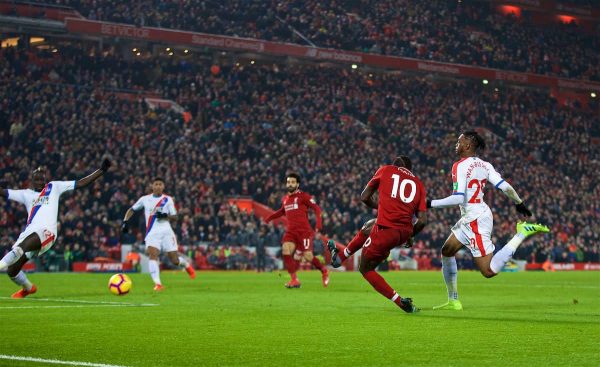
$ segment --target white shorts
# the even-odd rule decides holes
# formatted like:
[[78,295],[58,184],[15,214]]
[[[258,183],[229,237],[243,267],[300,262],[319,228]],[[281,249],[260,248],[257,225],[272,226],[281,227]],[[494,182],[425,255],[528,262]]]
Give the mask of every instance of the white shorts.
[[483,214],[473,221],[469,222],[463,221],[461,218],[452,228],[452,232],[461,243],[470,249],[473,257],[482,257],[494,252],[495,247],[491,239],[491,235],[493,227],[493,218],[491,212]]
[[145,241],[146,248],[149,247],[153,247],[158,249],[163,252],[172,252],[178,250],[176,237],[173,232],[157,232],[155,233],[151,232],[146,236]]
[[54,245],[56,238],[55,232],[49,229],[40,228],[36,229],[31,229],[27,228],[22,232],[17,240],[13,246],[13,248],[18,246],[28,237],[35,232],[38,236],[42,245],[40,250],[34,251],[30,251],[25,253],[28,259],[31,259],[35,256],[40,256],[47,251]]

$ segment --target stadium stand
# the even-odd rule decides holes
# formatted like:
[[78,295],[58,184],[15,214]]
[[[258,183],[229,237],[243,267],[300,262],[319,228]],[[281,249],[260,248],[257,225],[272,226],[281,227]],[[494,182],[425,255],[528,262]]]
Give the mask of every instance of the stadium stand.
[[[596,81],[600,81],[600,72],[598,62],[598,22],[595,18],[586,30],[574,16],[559,22],[555,15],[551,24],[539,21],[538,13],[527,8],[513,12],[498,12],[498,1],[418,1],[410,0],[300,1],[296,0],[274,1],[238,0],[223,2],[210,0],[197,2],[191,1],[169,2],[154,0],[127,2],[111,0],[58,0],[47,2],[72,7],[88,19],[226,35],[314,45],[324,47],[415,58]],[[576,4],[591,13],[598,10],[597,3],[584,1]]]
[[[198,263],[217,268],[249,268],[254,256],[243,245],[276,246],[282,230],[227,204],[227,196],[248,196],[275,209],[279,206],[286,170],[298,170],[304,177],[303,188],[314,195],[325,212],[323,232],[343,242],[371,215],[359,202],[358,194],[378,166],[402,152],[414,158],[416,173],[422,178],[432,198],[448,195],[454,143],[459,131],[475,127],[486,136],[490,150],[484,154],[530,204],[538,219],[552,226],[554,236],[538,237],[522,246],[515,258],[539,262],[551,257],[558,260],[598,262],[600,210],[599,153],[600,126],[597,101],[560,103],[545,91],[516,88],[495,88],[464,80],[442,80],[311,65],[286,65],[269,62],[215,64],[195,58],[157,56],[131,59],[106,46],[105,50],[83,42],[56,43],[56,50],[21,47],[0,50],[0,132],[1,146],[0,175],[3,187],[26,187],[30,170],[37,165],[47,165],[54,178],[65,179],[82,175],[108,150],[116,166],[93,190],[78,192],[61,204],[61,236],[47,262],[58,261],[67,253],[84,260],[107,256],[119,244],[118,225],[127,207],[147,190],[150,179],[158,174],[166,178],[167,192],[174,196],[183,218],[177,229],[181,244]],[[458,216],[456,210],[432,211],[430,225],[407,255],[418,259],[426,266],[438,266],[437,258],[448,229]],[[514,207],[500,193],[489,189],[487,197],[493,205],[496,220],[494,241],[501,246],[513,232]],[[20,206],[8,203],[0,214],[3,235],[0,253],[4,253],[19,233],[26,215]],[[180,113],[167,109],[151,109],[137,93],[142,91],[173,99],[194,117],[187,123]],[[138,216],[137,237],[124,239],[133,242],[142,238],[143,220]]]

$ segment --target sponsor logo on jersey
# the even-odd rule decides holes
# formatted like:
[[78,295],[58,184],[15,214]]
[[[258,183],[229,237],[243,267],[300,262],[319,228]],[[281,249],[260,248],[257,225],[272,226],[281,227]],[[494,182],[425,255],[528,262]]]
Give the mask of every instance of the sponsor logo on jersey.
[[294,202],[293,204],[289,204],[285,205],[284,210],[287,211],[291,210],[295,210],[299,208],[298,202],[298,198],[296,197],[294,198]]

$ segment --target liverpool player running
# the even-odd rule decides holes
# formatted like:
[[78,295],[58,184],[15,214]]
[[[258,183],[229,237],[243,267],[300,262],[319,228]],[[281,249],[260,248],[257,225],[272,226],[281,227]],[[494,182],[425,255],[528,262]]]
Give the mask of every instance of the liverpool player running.
[[322,226],[321,213],[321,209],[315,202],[311,195],[300,190],[300,176],[296,173],[289,173],[286,177],[286,186],[288,193],[282,200],[282,205],[280,209],[275,212],[266,219],[267,223],[275,219],[285,215],[288,220],[288,226],[282,240],[282,255],[285,267],[291,277],[291,281],[284,285],[288,288],[300,288],[301,284],[298,279],[296,272],[300,260],[304,260],[313,264],[322,274],[322,282],[324,287],[327,287],[329,280],[328,269],[313,255],[313,239],[315,235],[308,220],[308,212],[309,208],[315,211],[316,219],[316,231],[319,232]]
[[546,226],[521,222],[517,224],[515,236],[499,251],[495,254],[491,236],[493,224],[493,218],[491,210],[483,200],[483,189],[488,182],[501,191],[515,203],[517,212],[527,218],[532,215],[512,186],[504,180],[491,164],[477,157],[477,152],[485,150],[485,143],[482,137],[475,131],[465,131],[458,139],[455,150],[461,159],[452,166],[453,194],[443,199],[428,201],[428,207],[441,208],[460,205],[461,217],[457,223],[452,227],[450,235],[442,247],[442,269],[448,292],[448,302],[433,309],[462,310],[462,303],[458,300],[457,283],[457,264],[454,256],[465,245],[472,253],[473,259],[483,276],[489,278],[497,275],[511,258],[518,247],[526,238],[535,234],[550,231]]
[[[376,222],[364,244],[359,269],[365,279],[381,294],[395,303],[403,310],[408,313],[413,313],[419,311],[412,303],[412,298],[403,298],[391,288],[384,278],[375,271],[376,267],[389,256],[390,250],[399,245],[406,243],[412,243],[412,237],[421,231],[427,223],[426,208],[426,191],[419,178],[411,172],[412,164],[408,156],[399,156],[394,160],[393,165],[387,165],[380,167],[362,192],[361,199],[369,208],[379,209]],[[336,249],[333,240],[328,241],[328,247],[331,252],[333,262],[341,262],[358,250],[361,240],[362,228],[344,251],[340,252]],[[373,196],[377,190],[379,194],[379,202],[375,203]],[[417,220],[413,227],[413,216],[417,216]],[[363,228],[368,226],[368,221]]]
[[163,193],[165,186],[164,182],[162,178],[155,178],[152,183],[152,194],[142,196],[132,207],[128,209],[122,223],[122,232],[125,233],[129,230],[129,221],[135,212],[144,208],[146,223],[146,234],[145,239],[146,251],[149,257],[148,267],[151,277],[155,284],[154,291],[162,291],[163,287],[161,282],[160,275],[159,256],[161,251],[165,251],[172,263],[185,269],[191,279],[195,279],[195,271],[192,266],[182,257],[177,254],[177,242],[175,234],[171,226],[170,221],[177,221],[177,214],[173,198]]
[[22,289],[13,294],[11,298],[23,298],[38,291],[36,286],[29,281],[25,273],[21,270],[27,261],[35,256],[40,256],[49,250],[54,244],[58,233],[57,222],[59,202],[61,195],[66,192],[88,186],[104,174],[109,169],[111,162],[105,158],[100,168],[89,175],[76,181],[46,181],[46,169],[38,168],[32,172],[32,183],[33,189],[18,190],[0,189],[0,196],[23,204],[29,213],[26,226],[13,246],[11,251],[6,254],[0,261],[0,271],[7,268],[7,274],[14,283],[22,287]]

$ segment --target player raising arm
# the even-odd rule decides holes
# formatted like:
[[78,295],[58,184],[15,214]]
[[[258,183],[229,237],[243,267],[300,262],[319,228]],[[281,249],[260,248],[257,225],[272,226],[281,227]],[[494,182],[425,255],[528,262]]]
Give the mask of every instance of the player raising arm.
[[47,181],[45,169],[40,167],[32,172],[32,188],[23,190],[0,189],[0,196],[23,204],[29,214],[25,229],[20,235],[10,251],[0,260],[0,271],[7,269],[7,274],[13,282],[23,288],[11,296],[14,298],[23,298],[38,291],[36,286],[30,282],[25,274],[21,269],[27,261],[35,256],[40,256],[51,248],[55,242],[58,233],[57,228],[57,223],[59,200],[62,194],[68,191],[85,187],[89,185],[103,175],[109,169],[111,162],[105,158],[100,168],[84,178],[74,181]]
[[468,247],[473,256],[473,260],[484,277],[489,278],[498,274],[510,259],[520,244],[528,237],[538,233],[549,232],[548,228],[542,225],[523,222],[517,224],[515,236],[499,251],[494,255],[494,245],[491,239],[491,235],[493,227],[493,218],[491,210],[483,200],[483,190],[488,182],[501,191],[515,203],[517,212],[526,217],[533,216],[512,186],[504,180],[491,164],[477,157],[477,153],[484,150],[485,143],[482,137],[475,131],[465,131],[458,139],[455,150],[461,159],[452,166],[453,194],[443,199],[428,201],[428,207],[435,208],[442,208],[460,205],[461,217],[457,223],[452,227],[450,235],[442,247],[442,269],[448,292],[448,302],[433,309],[462,310],[462,303],[458,300],[457,283],[457,264],[454,256],[463,246]]

